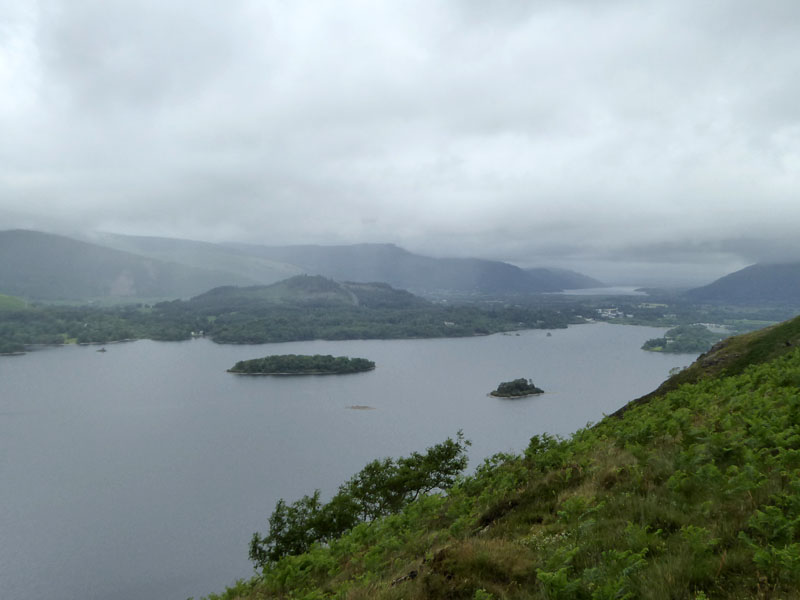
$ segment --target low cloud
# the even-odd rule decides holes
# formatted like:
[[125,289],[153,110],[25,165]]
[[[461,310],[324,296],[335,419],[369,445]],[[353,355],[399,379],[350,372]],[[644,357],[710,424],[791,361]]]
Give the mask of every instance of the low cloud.
[[710,274],[751,261],[800,259],[794,238],[800,210],[796,197],[800,175],[800,41],[800,5],[792,1],[755,5],[749,2],[529,2],[255,3],[52,1],[37,3],[6,0],[0,36],[0,225],[102,229],[130,233],[266,243],[391,242],[437,255],[484,256],[525,264],[594,265],[595,270],[623,277],[632,264],[671,265]]

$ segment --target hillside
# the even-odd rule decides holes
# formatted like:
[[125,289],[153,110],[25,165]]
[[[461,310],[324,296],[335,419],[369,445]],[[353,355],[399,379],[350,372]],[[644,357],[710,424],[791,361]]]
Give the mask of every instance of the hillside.
[[279,305],[301,307],[333,307],[408,308],[430,306],[428,302],[404,290],[398,290],[381,283],[342,283],[320,276],[299,275],[267,286],[257,286],[241,287],[227,286],[216,288],[195,297],[187,302],[187,306],[198,309],[216,308],[227,311],[249,307],[255,308],[270,305]]
[[0,293],[41,301],[78,301],[110,299],[154,299],[188,297],[222,284],[237,284],[241,279],[230,274],[161,261],[72,239],[63,236],[24,230],[0,231],[0,255],[4,258],[0,265]]
[[[577,272],[559,268],[534,268],[521,270],[504,262],[475,259],[438,259],[414,254],[390,244],[363,244],[340,246],[290,246],[276,247],[242,244],[217,244],[179,239],[99,233],[86,238],[94,243],[158,259],[196,267],[212,268],[233,273],[248,279],[250,284],[270,284],[301,273],[322,275],[341,281],[378,281],[421,292],[449,291],[492,293],[553,291],[603,286],[602,282]],[[446,270],[448,276],[441,279]]]
[[800,306],[800,262],[777,264],[755,264],[725,276],[705,286],[689,290],[685,295],[690,301],[747,305],[782,304]]
[[391,244],[362,244],[343,246],[290,246],[276,247],[236,244],[235,248],[251,255],[296,265],[308,273],[323,275],[337,280],[362,282],[379,281],[417,293],[430,294],[439,293],[484,294],[531,293],[561,291],[562,287],[549,280],[534,277],[522,269],[504,262],[479,259],[445,258],[436,258],[414,254]]
[[131,236],[108,233],[94,233],[87,236],[86,240],[96,244],[160,260],[197,268],[210,269],[236,276],[228,281],[240,285],[262,285],[274,283],[304,272],[299,267],[251,255],[231,247],[207,242],[169,238],[142,236]]
[[152,304],[127,302],[116,306],[47,304],[23,308],[18,301],[9,300],[7,310],[0,310],[0,352],[18,352],[35,345],[77,343],[103,343],[126,339],[183,340],[203,335],[219,343],[262,343],[320,339],[391,339],[471,336],[529,328],[560,328],[583,321],[574,308],[556,308],[435,304],[382,283],[339,283],[320,276],[301,275],[267,286],[221,286],[187,300],[170,300]]
[[361,244],[341,246],[287,246],[277,247],[243,244],[219,244],[181,239],[101,233],[88,234],[76,239],[38,232],[17,230],[0,232],[0,251],[13,258],[0,273],[0,291],[38,300],[161,299],[192,296],[216,287],[269,285],[299,274],[320,275],[339,281],[385,283],[393,287],[427,295],[454,295],[458,296],[524,294],[561,291],[565,289],[601,286],[601,282],[572,271],[552,268],[522,269],[504,262],[480,259],[436,258],[414,254],[391,244]]
[[300,275],[269,286],[233,287],[217,288],[186,301],[159,304],[154,308],[165,321],[185,323],[193,328],[203,329],[215,341],[223,343],[258,343],[313,339],[386,339],[432,337],[461,337],[522,328],[562,327],[580,320],[572,315],[548,309],[500,308],[484,309],[474,306],[449,306],[435,305],[404,290],[397,290],[384,283],[340,283],[321,276]]
[[542,267],[538,268],[531,268],[525,269],[525,272],[545,285],[556,287],[563,290],[572,289],[576,289],[597,288],[606,286],[603,282],[578,272],[572,270],[549,267],[545,268]]
[[714,345],[709,351],[699,356],[692,365],[668,379],[652,392],[629,403],[613,415],[619,416],[635,405],[648,402],[652,399],[678,389],[681,385],[697,383],[701,381],[738,375],[751,365],[765,363],[780,357],[800,347],[800,317],[782,323],[744,334],[727,338]]
[[[680,376],[688,383],[677,389],[665,389],[565,441],[546,435],[534,436],[523,455],[496,455],[460,481],[441,480],[448,493],[424,493],[365,523],[353,518],[347,532],[297,551],[285,544],[284,532],[305,535],[308,541],[325,535],[325,526],[346,523],[351,504],[357,510],[368,496],[376,502],[392,493],[377,483],[365,497],[362,482],[380,481],[380,470],[386,469],[387,481],[396,482],[409,458],[373,463],[339,489],[335,503],[320,504],[318,496],[308,496],[299,503],[278,505],[271,521],[279,527],[277,536],[253,537],[251,556],[264,566],[262,574],[211,599],[299,598],[406,599],[640,598],[647,599],[751,598],[800,599],[800,349],[797,345],[800,317],[764,332],[727,340]],[[435,456],[438,446],[417,457],[423,461]]]

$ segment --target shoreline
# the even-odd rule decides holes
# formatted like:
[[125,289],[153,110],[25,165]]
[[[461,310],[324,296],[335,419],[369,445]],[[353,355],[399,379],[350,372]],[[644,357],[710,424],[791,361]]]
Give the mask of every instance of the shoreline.
[[258,376],[286,376],[309,375],[344,375],[361,373],[373,371],[376,367],[353,371],[343,371],[339,372],[333,371],[313,371],[291,372],[251,372],[235,371],[229,368],[226,372],[237,375]]
[[541,395],[545,393],[543,390],[539,392],[534,392],[518,395],[499,395],[492,392],[489,393],[488,396],[496,398],[507,399],[515,399],[527,397],[532,396],[536,396]]

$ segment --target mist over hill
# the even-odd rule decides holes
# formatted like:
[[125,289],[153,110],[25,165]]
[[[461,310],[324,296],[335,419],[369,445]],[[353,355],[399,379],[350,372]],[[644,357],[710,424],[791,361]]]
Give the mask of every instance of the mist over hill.
[[[556,292],[573,286],[583,275],[553,269],[533,269],[528,271],[504,262],[472,258],[436,258],[415,254],[391,244],[361,244],[342,246],[299,245],[295,246],[265,246],[234,243],[235,248],[252,255],[295,265],[311,274],[319,274],[341,281],[382,282],[420,294],[450,293],[501,294]],[[597,281],[587,277],[594,285]]]
[[543,285],[551,286],[555,286],[561,289],[581,289],[605,287],[606,283],[578,272],[567,269],[550,267],[526,268],[525,272]]
[[424,295],[499,295],[555,292],[578,287],[596,287],[601,283],[576,272],[553,268],[523,269],[505,262],[472,258],[436,258],[415,254],[391,244],[361,244],[345,246],[286,246],[276,247],[242,244],[221,244],[179,239],[99,233],[84,235],[80,239],[28,230],[0,231],[0,251],[5,259],[0,271],[0,293],[43,301],[131,300],[188,298],[217,287],[269,285],[300,274],[319,275],[339,281],[385,284]]
[[198,268],[211,269],[236,275],[241,278],[241,285],[270,284],[303,273],[302,269],[297,266],[252,255],[232,247],[208,242],[173,238],[145,236],[133,236],[110,233],[91,233],[86,236],[86,241],[100,245],[148,257]]
[[691,301],[748,305],[769,304],[800,304],[800,262],[775,264],[755,264],[727,275],[705,286],[692,289],[685,294]]
[[0,293],[36,300],[53,301],[82,301],[96,299],[124,299],[189,297],[221,284],[239,285],[253,283],[249,279],[232,273],[177,264],[100,246],[58,235],[24,230],[0,231]]

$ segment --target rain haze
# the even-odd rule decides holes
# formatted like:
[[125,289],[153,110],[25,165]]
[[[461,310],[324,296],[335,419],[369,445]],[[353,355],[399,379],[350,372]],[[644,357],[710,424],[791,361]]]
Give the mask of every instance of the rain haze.
[[614,282],[636,282],[657,272],[662,280],[703,283],[753,262],[799,259],[800,190],[800,3],[733,1],[484,2],[474,1],[337,2],[0,0],[0,229],[19,227],[62,232],[85,230],[266,244],[390,242],[422,254],[500,259],[522,266],[563,266]]

